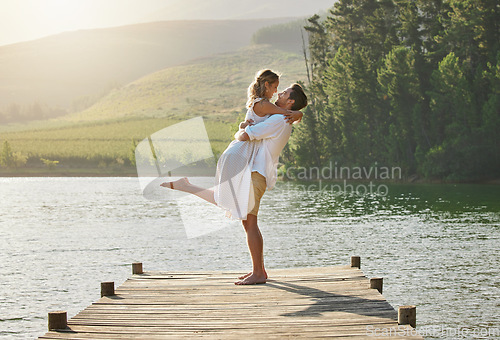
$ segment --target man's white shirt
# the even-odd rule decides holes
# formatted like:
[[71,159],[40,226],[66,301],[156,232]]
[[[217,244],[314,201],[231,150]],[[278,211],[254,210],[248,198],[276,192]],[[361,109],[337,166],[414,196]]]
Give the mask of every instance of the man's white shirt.
[[287,143],[291,134],[292,126],[285,121],[283,115],[279,114],[274,114],[264,121],[254,125],[250,125],[245,128],[245,131],[248,135],[250,140],[262,140],[262,144],[255,156],[252,171],[256,171],[263,175],[266,179],[267,188],[272,190],[277,180],[277,168],[279,160],[279,156],[282,150]]

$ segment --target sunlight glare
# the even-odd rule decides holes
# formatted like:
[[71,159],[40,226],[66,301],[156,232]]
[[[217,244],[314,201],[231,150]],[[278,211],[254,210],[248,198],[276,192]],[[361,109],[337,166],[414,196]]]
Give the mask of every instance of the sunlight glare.
[[63,30],[71,29],[76,24],[80,23],[84,18],[87,7],[85,1],[79,0],[47,0],[42,3],[44,4],[40,11],[41,21],[45,23],[48,27]]

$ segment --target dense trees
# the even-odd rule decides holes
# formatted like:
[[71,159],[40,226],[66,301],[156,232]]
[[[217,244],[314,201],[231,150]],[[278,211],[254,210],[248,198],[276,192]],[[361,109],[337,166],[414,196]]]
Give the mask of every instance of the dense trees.
[[16,123],[20,123],[37,120],[41,120],[60,117],[68,113],[65,109],[50,107],[45,104],[40,104],[39,102],[35,102],[30,105],[11,104],[0,110],[0,124]]
[[292,150],[296,164],[303,166],[324,166],[333,161],[346,166],[369,167],[374,166],[401,167],[405,176],[418,175],[423,177],[456,180],[471,180],[497,177],[500,173],[500,66],[500,5],[497,1],[479,0],[338,0],[325,21],[314,15],[305,28],[309,35],[309,55],[307,65],[310,70],[310,81],[307,87],[313,100],[293,138]]

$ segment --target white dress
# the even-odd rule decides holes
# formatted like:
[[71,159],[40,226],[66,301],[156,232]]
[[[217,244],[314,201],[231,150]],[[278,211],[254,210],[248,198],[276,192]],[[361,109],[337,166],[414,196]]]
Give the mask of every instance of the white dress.
[[[217,169],[215,179],[214,194],[214,198],[217,205],[226,211],[226,216],[235,219],[246,220],[249,211],[251,211],[254,205],[254,200],[249,198],[254,196],[251,175],[254,157],[262,144],[262,140],[248,141],[240,141],[234,140],[229,145],[217,162]],[[259,117],[254,111],[253,107],[256,103],[262,100],[262,98],[258,98],[253,101],[252,106],[248,109],[245,120],[252,119],[255,124],[263,121],[270,116]]]

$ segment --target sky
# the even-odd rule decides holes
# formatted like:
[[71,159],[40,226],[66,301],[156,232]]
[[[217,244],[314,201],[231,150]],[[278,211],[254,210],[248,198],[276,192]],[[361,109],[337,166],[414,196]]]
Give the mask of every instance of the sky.
[[164,8],[177,0],[0,0],[0,45],[5,45],[23,41],[32,40],[46,36],[72,30],[118,26],[142,22],[156,11]]

